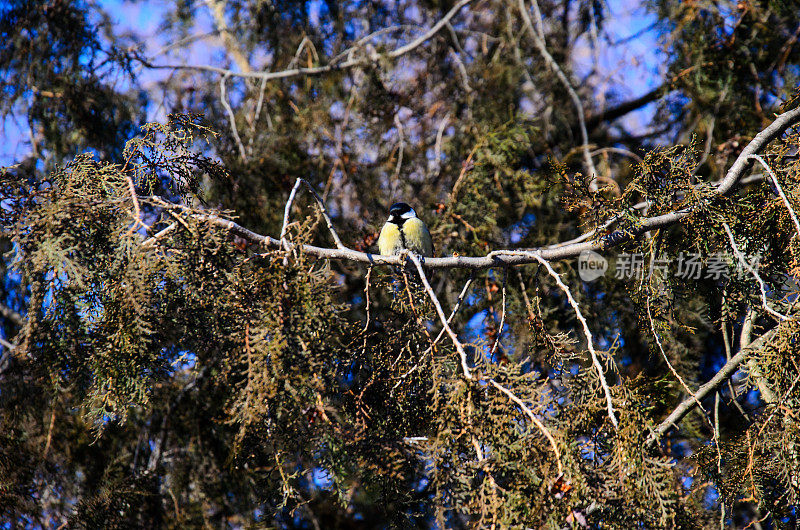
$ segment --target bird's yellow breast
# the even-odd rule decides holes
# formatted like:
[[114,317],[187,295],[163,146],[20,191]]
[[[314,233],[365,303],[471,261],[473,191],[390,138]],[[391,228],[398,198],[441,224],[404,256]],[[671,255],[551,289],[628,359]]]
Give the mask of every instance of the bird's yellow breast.
[[431,237],[429,232],[425,224],[417,218],[406,219],[401,228],[396,223],[388,222],[384,225],[379,236],[378,241],[379,251],[381,255],[394,255],[405,249],[409,250],[426,257],[430,257],[433,253]]
[[431,257],[433,253],[431,237],[426,225],[419,218],[410,218],[403,225],[402,230],[405,236],[406,242],[406,248],[423,256]]
[[399,228],[395,223],[388,222],[383,226],[378,239],[378,244],[380,255],[393,255],[398,252],[403,248]]

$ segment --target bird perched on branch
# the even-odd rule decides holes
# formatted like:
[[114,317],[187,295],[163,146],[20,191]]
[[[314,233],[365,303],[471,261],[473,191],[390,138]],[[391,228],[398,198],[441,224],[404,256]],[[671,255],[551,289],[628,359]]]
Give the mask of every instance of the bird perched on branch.
[[392,205],[389,210],[390,214],[389,218],[382,228],[378,240],[378,246],[381,255],[397,255],[404,249],[424,257],[431,257],[433,253],[432,240],[428,229],[424,222],[417,217],[413,208],[405,203],[399,202]]

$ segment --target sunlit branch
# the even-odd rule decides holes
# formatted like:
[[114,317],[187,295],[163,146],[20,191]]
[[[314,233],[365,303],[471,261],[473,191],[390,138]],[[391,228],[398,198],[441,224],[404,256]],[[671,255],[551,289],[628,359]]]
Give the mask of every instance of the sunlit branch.
[[430,298],[444,328],[450,337],[459,355],[462,371],[466,379],[473,379],[467,360],[467,356],[465,351],[457,336],[450,326],[442,308],[428,280],[419,258],[414,253],[403,253],[399,256],[404,259],[407,258],[413,262],[417,269],[421,281],[426,292]]
[[610,389],[606,380],[603,367],[594,348],[593,341],[593,336],[583,315],[569,288],[563,282],[560,276],[552,267],[548,261],[538,256],[537,261],[544,266],[559,288],[565,293],[566,297],[582,326],[583,332],[587,341],[587,345],[593,365],[597,373],[599,381],[605,395],[607,412],[608,416],[615,428],[618,428],[618,422],[614,412],[613,403]]
[[[702,202],[669,213],[641,219],[638,226],[612,232],[595,240],[577,242],[560,246],[550,246],[542,249],[504,250],[494,251],[485,256],[478,257],[458,256],[425,259],[425,266],[429,269],[485,269],[536,263],[541,259],[553,261],[577,257],[583,250],[602,251],[632,240],[651,230],[662,229],[684,220],[716,196],[726,195],[732,192],[750,164],[750,156],[760,150],[800,120],[800,106],[777,117],[775,121],[755,136],[743,150],[711,195]],[[401,265],[399,256],[384,256],[356,251],[345,247],[332,249],[303,244],[298,250],[320,258],[345,260],[378,265]],[[224,219],[212,214],[194,212],[190,215],[225,229],[249,242],[276,249],[283,248],[281,240],[255,233],[230,220]],[[293,249],[293,244],[288,244]]]
[[[460,308],[473,281],[475,276],[474,270],[465,284],[454,305],[450,315],[447,319],[447,323],[450,324]],[[432,344],[423,354],[424,355],[431,351],[442,337],[445,332],[444,326],[442,329],[434,340]]]
[[228,116],[233,136],[237,144],[242,161],[247,162],[247,157],[245,149],[238,132],[238,130],[235,119],[235,115],[227,99],[226,84],[229,74],[224,74],[220,79],[220,99],[222,104],[225,109]]
[[646,445],[651,446],[672,427],[677,425],[688,413],[696,407],[698,402],[723,385],[738,369],[748,355],[757,350],[770,341],[779,329],[775,328],[766,333],[750,344],[742,349],[734,356],[706,383],[700,387],[694,395],[681,402],[654,430],[646,441]]
[[397,58],[413,50],[423,44],[441,30],[461,9],[463,7],[473,0],[459,0],[448,12],[448,13],[425,33],[416,39],[406,45],[396,49],[387,55],[391,58]]
[[506,304],[506,289],[508,269],[504,268],[503,280],[502,285],[502,310],[501,319],[495,340],[490,352],[490,358],[492,358],[496,351],[499,346],[505,322],[507,309]]
[[769,306],[767,301],[766,286],[764,281],[758,273],[746,260],[735,241],[734,237],[727,223],[722,223],[724,229],[727,235],[732,248],[740,264],[755,278],[759,285],[762,305],[766,312],[781,320],[789,320],[789,317],[776,311]]
[[338,249],[346,249],[339,237],[328,214],[327,209],[324,202],[310,183],[304,179],[298,177],[285,207],[284,216],[280,239],[285,244],[285,240],[291,208],[298,190],[301,184],[305,186],[314,197],[318,205],[335,244]]
[[555,455],[559,476],[563,474],[563,466],[559,449],[557,443],[552,435],[526,404],[509,390],[492,379],[488,381],[491,384],[505,395],[520,408],[544,435],[549,442]]

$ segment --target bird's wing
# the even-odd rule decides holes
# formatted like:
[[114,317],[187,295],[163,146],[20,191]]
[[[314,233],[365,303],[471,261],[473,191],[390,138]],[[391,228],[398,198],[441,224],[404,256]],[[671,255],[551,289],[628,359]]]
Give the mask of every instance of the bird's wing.
[[403,228],[408,237],[414,241],[414,246],[420,248],[414,248],[414,250],[426,257],[432,257],[433,253],[432,239],[429,231],[424,222],[417,218],[413,218],[406,221]]
[[426,225],[423,223],[423,232],[424,236],[423,240],[424,250],[424,255],[427,257],[433,257],[434,254],[433,249],[433,245],[431,236],[429,231]]

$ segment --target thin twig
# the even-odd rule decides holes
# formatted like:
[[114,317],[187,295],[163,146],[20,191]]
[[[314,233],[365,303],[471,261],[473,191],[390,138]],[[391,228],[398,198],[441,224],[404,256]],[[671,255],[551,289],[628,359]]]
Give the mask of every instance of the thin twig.
[[244,145],[243,144],[239,135],[234,113],[227,99],[226,88],[226,82],[230,74],[225,74],[220,79],[220,96],[221,102],[228,115],[233,136],[236,142],[243,162],[247,162],[247,157]]
[[598,173],[595,167],[589,149],[589,141],[583,104],[566,75],[546,48],[546,42],[542,25],[541,16],[537,0],[532,0],[531,3],[537,16],[537,31],[532,23],[524,0],[519,0],[519,6],[523,19],[531,34],[536,46],[549,68],[553,71],[568,93],[577,113],[582,140],[582,151],[585,165],[591,179],[591,190],[597,190],[596,178]]
[[460,0],[449,10],[447,14],[426,32],[416,39],[406,45],[396,49],[389,53],[388,57],[393,58],[397,58],[413,50],[428,40],[441,30],[461,9],[463,7],[473,0]]
[[[327,65],[303,68],[294,68],[273,72],[238,72],[233,70],[207,65],[168,64],[154,65],[146,61],[141,61],[144,66],[151,69],[192,70],[216,73],[224,76],[267,80],[267,81],[304,75],[309,76],[319,75],[335,71],[341,71],[356,67],[365,67],[374,62],[379,57],[354,57],[340,63],[334,61]],[[387,58],[396,59],[412,51],[423,44],[441,30],[458,12],[464,6],[473,0],[461,0],[438,22],[422,35],[410,43],[400,47],[388,53]],[[351,55],[350,51],[342,55]]]
[[500,343],[501,337],[505,323],[506,315],[506,289],[508,269],[506,266],[504,270],[502,286],[502,310],[501,319],[498,331],[493,345],[490,352],[490,359],[493,357]]
[[648,297],[646,305],[647,314],[655,341],[669,369],[679,382],[684,389],[695,401],[698,407],[707,415],[707,413],[700,402],[697,398],[695,393],[688,386],[684,380],[673,366],[670,361],[664,349],[658,333],[655,327],[655,323],[650,308],[650,301]]
[[[729,361],[731,357],[732,346],[728,329],[728,320],[727,313],[724,313],[722,320],[721,327],[723,335],[723,343],[726,356],[726,361]],[[730,379],[727,382],[727,386],[731,396],[731,401],[740,413],[747,421],[751,421],[750,417],[738,401],[736,391]],[[723,292],[723,305],[727,306],[725,292]]]
[[570,290],[563,282],[560,276],[552,267],[548,261],[537,255],[537,261],[544,266],[557,285],[565,294],[576,315],[582,326],[583,332],[587,341],[587,345],[591,358],[594,367],[597,372],[598,378],[605,396],[608,416],[615,428],[618,428],[618,422],[614,413],[613,402],[609,386],[605,378],[604,371],[593,345],[593,339],[592,334],[585,319],[582,314],[579,307]]
[[798,233],[800,237],[800,223],[795,212],[783,190],[774,172],[761,156],[756,154],[752,154],[748,158],[757,160],[766,170],[782,200],[787,208]]
[[329,216],[324,202],[310,183],[304,179],[298,178],[295,183],[285,207],[284,216],[280,240],[284,243],[284,247],[288,252],[289,248],[288,243],[285,238],[290,214],[291,207],[294,201],[297,191],[302,184],[309,190],[314,197],[319,207],[327,226],[336,245],[337,249],[346,250],[337,233]]
[[[457,313],[466,296],[466,294],[473,281],[476,273],[473,271],[465,284],[455,303],[450,315],[446,320],[449,325]],[[423,354],[424,355],[431,351],[442,337],[446,331],[444,327],[443,327],[431,345]]]
[[405,140],[404,129],[399,117],[399,112],[394,114],[394,123],[397,129],[398,135],[398,157],[394,173],[392,178],[394,183],[398,182],[402,166],[405,146]]
[[556,458],[559,476],[563,475],[563,466],[559,449],[557,444],[554,438],[544,425],[535,415],[528,406],[509,390],[496,382],[496,381],[492,379],[488,382],[507,396],[507,397],[523,410],[523,411],[544,435],[548,439]]
[[140,225],[145,226],[141,219],[141,211],[134,183],[132,178],[127,172],[123,172],[128,186],[128,190],[133,204],[133,211],[132,216],[134,219],[133,225],[129,228],[128,233],[133,233]]
[[370,322],[370,280],[373,269],[371,265],[368,269],[365,280],[365,300],[366,320],[363,332],[365,332],[368,330]]
[[457,336],[450,326],[439,302],[428,280],[419,258],[414,253],[404,253],[408,258],[414,263],[419,273],[424,288],[431,300],[444,328],[450,337],[459,355],[463,374],[468,381],[473,378],[470,372],[465,351]]
[[748,263],[736,244],[734,237],[727,223],[722,223],[724,229],[728,236],[731,245],[741,265],[748,270],[758,282],[761,294],[762,305],[766,312],[774,316],[780,320],[789,320],[789,317],[778,312],[771,308],[767,303],[766,286],[764,281],[755,269]]
[[159,240],[177,228],[179,222],[173,222],[165,228],[160,231],[142,242],[142,247],[147,248],[152,247]]
[[610,153],[614,153],[622,155],[633,159],[642,164],[644,160],[637,154],[627,149],[616,147],[602,147],[594,150],[590,152],[590,156],[596,156],[597,154]]
[[244,72],[250,72],[251,70],[248,60],[239,48],[233,35],[230,31],[225,16],[225,3],[218,0],[206,0],[206,3],[210,10],[223,44],[226,50],[232,57],[237,66]]
[[42,457],[43,460],[46,459],[49,449],[51,445],[52,437],[53,430],[55,421],[56,411],[55,407],[52,408],[51,414],[47,436],[45,446],[43,450]]

